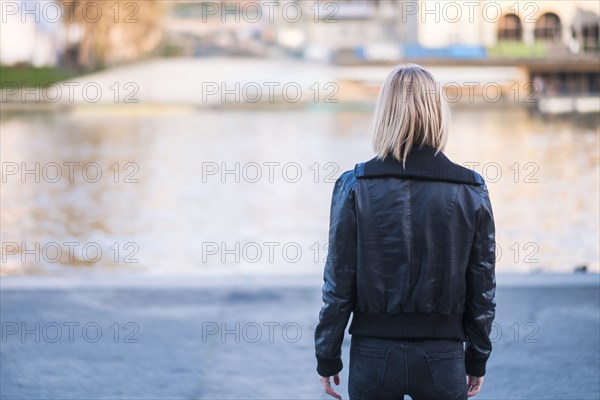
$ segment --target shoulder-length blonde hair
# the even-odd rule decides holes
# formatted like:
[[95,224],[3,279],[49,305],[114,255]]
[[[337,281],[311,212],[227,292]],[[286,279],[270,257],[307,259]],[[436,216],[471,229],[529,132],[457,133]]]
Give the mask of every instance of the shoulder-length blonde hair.
[[374,149],[380,159],[390,156],[404,164],[408,153],[414,145],[422,146],[426,145],[437,149],[436,153],[443,150],[447,141],[450,114],[448,106],[443,98],[440,87],[431,74],[421,66],[413,64],[407,64],[396,67],[387,77],[380,91],[374,113],[370,129],[371,131]]

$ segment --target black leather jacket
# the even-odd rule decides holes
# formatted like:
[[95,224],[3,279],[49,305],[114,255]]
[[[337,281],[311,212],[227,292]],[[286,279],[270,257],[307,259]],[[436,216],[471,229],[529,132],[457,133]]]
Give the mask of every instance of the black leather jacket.
[[331,207],[329,250],[324,273],[323,304],[315,334],[317,370],[321,376],[331,376],[342,370],[341,349],[345,329],[352,312],[351,334],[380,337],[409,338],[452,338],[466,341],[465,364],[467,374],[477,376],[485,375],[485,365],[492,348],[489,335],[495,314],[495,228],[488,190],[482,177],[473,171],[453,163],[441,152],[435,155],[435,149],[429,147],[415,148],[408,155],[405,166],[389,156],[382,161],[376,159],[356,165],[355,169],[344,173],[335,184]]

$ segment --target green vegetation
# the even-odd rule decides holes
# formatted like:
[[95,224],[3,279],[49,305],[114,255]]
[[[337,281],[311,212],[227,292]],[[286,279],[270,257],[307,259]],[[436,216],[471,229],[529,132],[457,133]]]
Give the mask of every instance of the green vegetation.
[[15,84],[19,86],[24,85],[27,87],[42,87],[48,84],[59,82],[81,74],[78,71],[62,69],[50,67],[43,67],[39,68],[25,65],[12,67],[2,66],[0,68],[0,87],[3,87],[8,84]]
[[546,56],[546,47],[541,43],[537,42],[531,45],[526,44],[522,42],[504,41],[499,41],[496,46],[488,48],[488,55],[493,58],[542,58]]

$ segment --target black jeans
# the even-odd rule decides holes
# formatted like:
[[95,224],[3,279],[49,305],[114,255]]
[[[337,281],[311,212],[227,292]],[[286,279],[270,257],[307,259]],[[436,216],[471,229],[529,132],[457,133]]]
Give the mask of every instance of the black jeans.
[[402,400],[404,395],[408,395],[414,400],[450,400],[467,399],[467,391],[463,341],[456,340],[405,340],[367,337],[354,335],[351,342],[350,359],[349,394],[351,400]]

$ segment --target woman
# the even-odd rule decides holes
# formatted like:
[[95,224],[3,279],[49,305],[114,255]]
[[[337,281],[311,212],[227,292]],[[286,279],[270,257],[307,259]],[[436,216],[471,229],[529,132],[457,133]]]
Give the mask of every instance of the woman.
[[431,74],[420,66],[410,64],[396,68],[386,79],[379,95],[371,128],[376,157],[343,174],[336,183],[332,197],[328,256],[324,272],[323,305],[315,335],[317,367],[324,390],[333,397],[342,398],[331,388],[330,377],[337,385],[342,367],[341,348],[345,329],[352,312],[349,384],[350,399],[402,399],[405,393],[413,399],[464,399],[476,395],[482,386],[486,363],[491,351],[490,330],[495,314],[495,230],[492,210],[485,182],[479,174],[451,162],[442,152],[447,140],[449,115],[438,85]]

